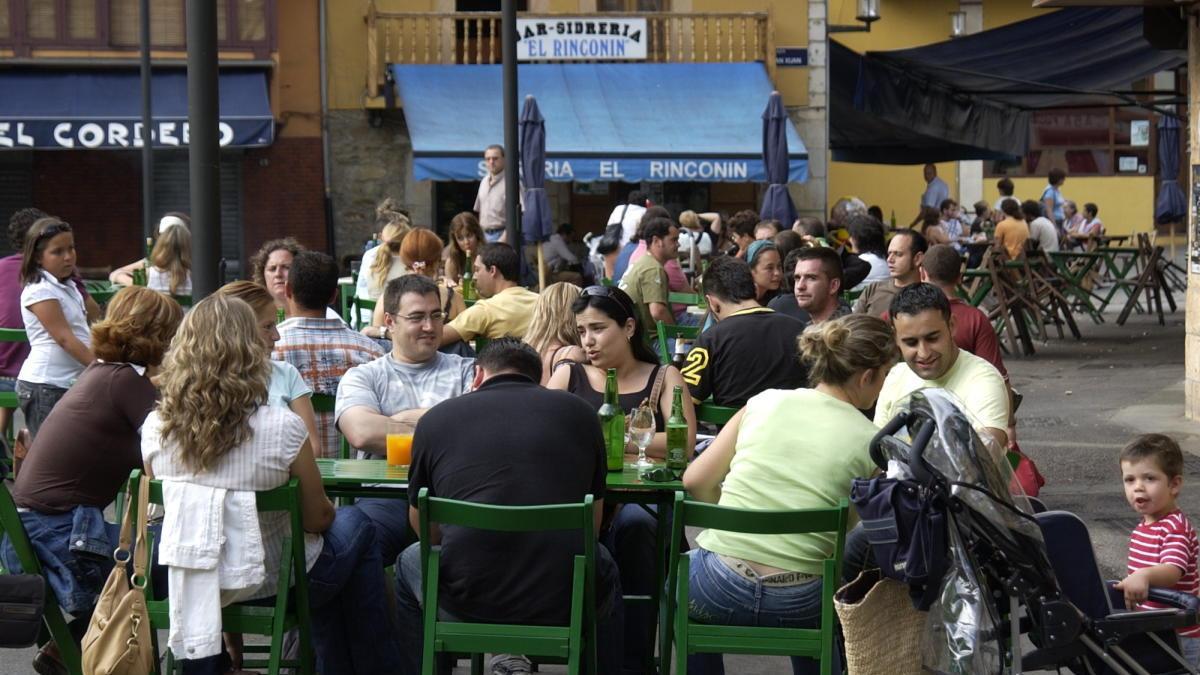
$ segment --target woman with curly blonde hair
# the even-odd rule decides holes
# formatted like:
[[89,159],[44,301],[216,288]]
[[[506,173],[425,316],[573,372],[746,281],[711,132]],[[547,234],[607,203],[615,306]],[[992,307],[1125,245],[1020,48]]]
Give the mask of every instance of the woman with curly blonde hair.
[[[452,320],[467,308],[460,294],[447,286],[445,282],[438,277],[443,242],[434,232],[423,228],[415,228],[406,235],[400,248],[400,257],[407,269],[414,274],[420,274],[437,282],[445,322]],[[363,334],[377,338],[387,338],[384,329],[384,303],[379,302],[373,312],[370,325],[362,329]]]
[[[266,580],[247,599],[265,598],[287,590],[276,586],[284,537],[303,536],[318,671],[325,673],[373,673],[398,671],[399,651],[391,634],[381,559],[376,548],[374,525],[354,506],[336,511],[325,494],[304,421],[287,409],[266,404],[270,367],[264,357],[257,315],[246,302],[226,294],[215,294],[195,305],[183,321],[163,368],[161,404],[146,417],[141,446],[147,473],[156,478],[237,492],[270,490],[298,478],[303,533],[290,533],[287,513],[258,513]],[[209,653],[196,660],[197,673],[215,668],[220,655]],[[236,538],[241,531],[227,527],[225,537]],[[247,545],[243,542],[226,540],[226,545]]]
[[229,283],[219,289],[216,293],[244,300],[254,310],[259,331],[259,343],[264,349],[263,357],[270,369],[267,404],[287,408],[304,420],[315,447],[316,456],[321,456],[315,413],[311,400],[313,391],[294,366],[284,361],[276,361],[271,357],[275,344],[279,339],[276,310],[271,294],[259,284],[242,280]]
[[386,198],[376,210],[376,225],[380,227],[380,244],[364,253],[361,261],[356,288],[356,297],[369,300],[378,300],[387,282],[409,271],[400,257],[400,247],[405,237],[413,228],[408,215],[401,211],[392,198]]
[[[91,344],[97,360],[93,361],[47,416],[15,480],[13,494],[44,568],[71,572],[47,577],[60,602],[81,628],[86,626],[107,570],[102,558],[71,554],[69,546],[109,552],[118,544],[104,528],[103,509],[112,502],[133,469],[142,467],[139,432],[157,397],[152,381],[183,315],[180,305],[164,294],[142,287],[128,287],[118,292],[108,305],[107,318],[91,327]],[[62,672],[57,646],[50,642],[35,658],[37,672]],[[0,559],[9,571],[21,571],[10,545],[0,548]],[[98,524],[98,531],[72,537],[73,522]]]
[[547,384],[556,367],[565,363],[586,363],[586,356],[580,344],[578,331],[572,305],[580,297],[582,290],[576,285],[564,282],[550,284],[538,297],[524,340],[539,353],[542,361],[542,386]]

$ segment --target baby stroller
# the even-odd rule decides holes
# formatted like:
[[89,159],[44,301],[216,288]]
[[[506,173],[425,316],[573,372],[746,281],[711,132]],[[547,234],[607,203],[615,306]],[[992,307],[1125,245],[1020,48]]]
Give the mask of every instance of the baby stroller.
[[926,672],[975,674],[1067,669],[1074,673],[1133,675],[1195,672],[1177,654],[1173,629],[1197,624],[1200,599],[1166,589],[1151,589],[1150,599],[1168,605],[1171,609],[1131,612],[1115,611],[1109,585],[1101,581],[1085,526],[1071,514],[1050,512],[1034,516],[1012,479],[1011,467],[979,438],[953,395],[937,388],[914,392],[899,414],[880,431],[871,444],[872,459],[889,477],[856,480],[852,494],[882,574],[909,583],[915,606],[929,610],[923,661]]

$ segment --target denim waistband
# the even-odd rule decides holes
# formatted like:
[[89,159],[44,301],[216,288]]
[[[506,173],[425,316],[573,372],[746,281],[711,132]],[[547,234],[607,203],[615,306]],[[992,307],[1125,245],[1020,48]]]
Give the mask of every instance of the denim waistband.
[[779,587],[800,585],[821,579],[820,575],[789,571],[784,571],[768,575],[760,575],[749,563],[744,560],[722,554],[716,554],[724,565],[746,579],[760,583],[765,586],[774,586]]

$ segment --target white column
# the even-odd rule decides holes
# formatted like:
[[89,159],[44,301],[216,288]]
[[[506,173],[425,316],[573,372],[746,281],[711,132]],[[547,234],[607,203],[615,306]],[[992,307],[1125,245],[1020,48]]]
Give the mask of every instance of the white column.
[[[957,172],[958,176],[958,200],[964,212],[969,212],[975,202],[983,199],[983,162],[976,160],[958,162]],[[982,0],[960,0],[959,10],[966,12],[965,30],[967,34],[977,33],[983,31],[983,7]],[[949,34],[950,20],[947,16],[946,21],[947,34]]]
[[[1185,376],[1185,415],[1194,420],[1200,419],[1200,269],[1193,263],[1200,240],[1197,236],[1197,230],[1200,226],[1197,212],[1191,207],[1188,219],[1188,241],[1186,265],[1189,273],[1186,297]],[[1190,182],[1200,165],[1200,87],[1200,24],[1194,10],[1188,9],[1188,88],[1189,116],[1188,133],[1192,134],[1190,141],[1190,168],[1182,178],[1183,185],[1194,189]],[[1190,189],[1184,192],[1191,196]]]
[[807,183],[790,185],[790,191],[800,214],[826,218],[828,211],[827,181],[829,144],[828,123],[827,0],[808,0],[808,76],[809,80],[808,106],[788,111],[808,151],[809,173]]

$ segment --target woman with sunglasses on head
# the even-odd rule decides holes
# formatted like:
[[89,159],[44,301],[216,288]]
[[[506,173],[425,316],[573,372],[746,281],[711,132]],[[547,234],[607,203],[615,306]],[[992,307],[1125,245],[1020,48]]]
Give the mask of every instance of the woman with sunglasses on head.
[[408,216],[402,212],[391,198],[387,198],[376,208],[376,226],[380,228],[380,244],[364,252],[359,269],[355,293],[357,298],[378,301],[387,282],[410,271],[405,265],[400,255],[403,240],[413,228]]
[[17,377],[16,390],[20,407],[31,437],[36,437],[37,431],[52,409],[87,366],[94,360],[89,333],[86,296],[72,280],[76,267],[76,253],[73,232],[69,224],[52,216],[37,220],[30,228],[25,238],[20,275],[23,286],[19,303],[31,350]]
[[[658,377],[662,378],[657,399],[649,402],[654,411],[655,434],[646,454],[662,460],[666,453],[665,421],[670,416],[674,386],[684,387],[683,412],[688,424],[686,456],[690,457],[695,444],[696,423],[693,404],[679,371],[671,365],[662,366],[645,340],[645,331],[630,297],[617,287],[592,286],[585,289],[572,306],[581,345],[590,364],[572,363],[555,371],[546,386],[571,392],[588,402],[598,411],[603,403],[607,369],[612,368],[617,372],[619,405],[628,413],[650,397]],[[626,594],[650,594],[655,584],[655,549],[657,524],[654,517],[641,508],[621,508],[615,515],[607,531],[601,533],[601,540],[614,556],[621,571],[622,588]],[[647,639],[654,621],[654,608],[639,606],[626,610],[624,667],[626,671],[641,672],[646,658],[646,650],[652,648]]]
[[[438,274],[443,246],[442,240],[432,231],[422,228],[414,228],[404,238],[399,251],[399,257],[405,267],[413,274],[419,274],[435,281],[438,285],[439,295],[444,319],[447,323],[467,308],[460,294],[448,287]],[[385,329],[385,320],[384,303],[378,301],[373,312],[370,325],[363,328],[361,332],[369,337],[389,339]]]

